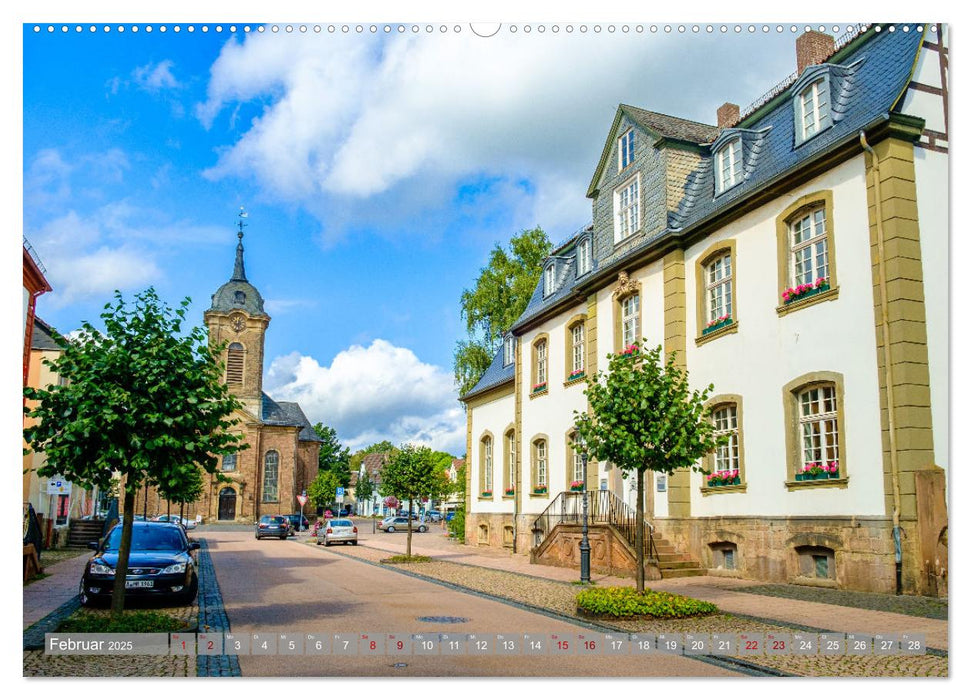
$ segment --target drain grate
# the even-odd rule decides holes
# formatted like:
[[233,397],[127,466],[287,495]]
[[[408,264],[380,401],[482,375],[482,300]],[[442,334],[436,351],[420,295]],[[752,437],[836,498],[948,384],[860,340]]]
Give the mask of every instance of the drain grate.
[[423,622],[447,624],[457,624],[469,622],[470,618],[447,616],[422,616],[417,618],[418,622]]

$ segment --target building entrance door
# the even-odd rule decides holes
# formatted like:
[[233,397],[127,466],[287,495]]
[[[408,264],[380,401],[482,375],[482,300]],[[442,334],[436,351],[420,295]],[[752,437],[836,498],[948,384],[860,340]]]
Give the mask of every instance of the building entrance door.
[[219,520],[235,520],[236,514],[236,493],[232,488],[226,487],[219,492],[218,517]]

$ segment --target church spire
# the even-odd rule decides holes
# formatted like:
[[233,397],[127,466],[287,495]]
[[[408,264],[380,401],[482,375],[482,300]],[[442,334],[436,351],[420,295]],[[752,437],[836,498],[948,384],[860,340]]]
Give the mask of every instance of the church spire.
[[243,253],[244,250],[242,240],[244,235],[243,230],[245,223],[242,219],[249,218],[243,207],[240,207],[238,225],[239,229],[238,236],[239,242],[236,249],[236,256],[234,270],[231,281],[247,281],[244,268]]

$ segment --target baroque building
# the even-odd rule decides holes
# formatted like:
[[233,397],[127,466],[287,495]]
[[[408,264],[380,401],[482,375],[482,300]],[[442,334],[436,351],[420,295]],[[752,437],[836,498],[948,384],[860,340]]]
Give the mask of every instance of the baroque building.
[[859,26],[840,39],[810,31],[796,39],[797,71],[744,111],[726,102],[713,126],[620,104],[586,194],[591,201],[592,221],[551,252],[531,300],[477,385],[462,398],[467,408],[467,542],[529,554],[533,561],[577,565],[579,493],[590,494],[594,570],[632,570],[633,541],[625,536],[636,498],[635,481],[610,463],[585,462],[572,446],[574,413],[589,410],[583,389],[614,354],[645,338],[686,368],[696,389],[712,384],[711,421],[728,442],[700,465],[705,471],[646,476],[645,513],[650,526],[650,577],[700,573],[871,591],[945,595],[947,576],[948,344],[948,63],[946,27],[929,25]]

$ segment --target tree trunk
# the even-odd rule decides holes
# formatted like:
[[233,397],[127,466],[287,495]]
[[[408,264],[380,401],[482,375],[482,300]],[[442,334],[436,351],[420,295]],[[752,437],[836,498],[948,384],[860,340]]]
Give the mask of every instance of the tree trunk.
[[407,536],[406,555],[411,558],[412,546],[412,520],[411,516],[412,508],[412,499],[408,499],[408,523]]
[[124,610],[125,585],[132,539],[132,530],[134,518],[135,500],[136,493],[126,488],[124,498],[124,510],[122,522],[122,534],[119,546],[111,605],[111,616],[116,619],[123,614]]
[[171,501],[167,499],[167,507],[166,514],[168,518],[170,518],[171,512]]
[[645,536],[644,513],[644,469],[637,469],[637,476],[636,529],[635,543],[637,559],[636,581],[637,593],[643,593],[645,588],[644,570],[645,560],[644,552]]
[[148,485],[146,482],[145,487],[144,499],[143,512],[143,517],[147,521],[148,492]]

